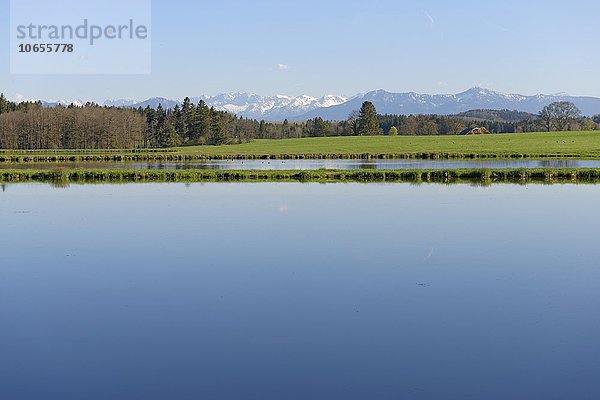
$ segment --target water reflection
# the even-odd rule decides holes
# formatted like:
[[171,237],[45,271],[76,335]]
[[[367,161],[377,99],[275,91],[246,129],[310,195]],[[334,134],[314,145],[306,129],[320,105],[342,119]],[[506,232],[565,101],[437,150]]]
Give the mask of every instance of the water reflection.
[[74,185],[59,191],[42,184],[16,184],[0,196],[1,246],[0,270],[0,399],[35,399],[183,399],[415,399],[599,399],[600,275],[598,238],[600,185],[498,185],[483,189],[467,185],[238,183],[175,184]]
[[0,169],[61,169],[84,168],[111,169],[174,170],[199,169],[216,170],[307,170],[330,169],[374,169],[387,170],[410,169],[436,169],[491,168],[495,169],[546,168],[600,168],[600,160],[549,159],[537,160],[522,159],[524,160],[478,160],[474,161],[460,160],[217,160],[174,162],[106,162],[72,163],[38,163],[16,164],[0,164]]

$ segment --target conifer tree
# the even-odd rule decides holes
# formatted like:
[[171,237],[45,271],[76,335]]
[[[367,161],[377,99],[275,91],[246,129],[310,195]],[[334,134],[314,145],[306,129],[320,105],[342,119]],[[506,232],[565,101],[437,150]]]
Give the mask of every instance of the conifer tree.
[[288,137],[289,137],[289,122],[287,118],[285,120],[284,118],[283,124],[281,130],[282,136],[283,138]]
[[8,111],[7,108],[7,103],[8,103],[3,93],[0,93],[0,114],[2,114]]
[[259,138],[263,139],[264,138],[266,137],[266,122],[263,120],[260,121],[259,130]]
[[316,137],[323,137],[329,135],[331,131],[330,125],[324,121],[322,117],[317,117],[313,120],[306,122],[310,124],[309,129],[309,135]]
[[165,148],[172,147],[178,147],[181,143],[179,136],[174,126],[169,124],[159,129],[158,142],[159,147]]
[[146,109],[146,129],[144,139],[144,147],[149,147],[154,140],[156,136],[156,130],[157,120],[155,110],[148,106]]
[[377,135],[381,134],[376,108],[372,102],[365,101],[362,106],[359,113],[358,126],[358,134],[361,136]]
[[165,127],[166,117],[166,113],[162,106],[162,104],[159,104],[157,108],[156,113],[157,129],[161,129]]
[[211,134],[210,138],[209,143],[213,145],[218,146],[225,144],[227,140],[223,123],[221,115],[213,108],[210,109],[211,123]]
[[180,105],[176,105],[173,111],[173,119],[174,127],[180,137],[182,138],[186,136],[185,124],[182,111],[181,110],[179,106]]
[[191,140],[195,139],[195,130],[196,110],[189,97],[185,97],[182,107],[182,111],[184,130],[184,136]]
[[194,139],[202,139],[206,141],[210,138],[212,129],[211,124],[211,110],[202,99],[201,99],[196,108],[194,127]]

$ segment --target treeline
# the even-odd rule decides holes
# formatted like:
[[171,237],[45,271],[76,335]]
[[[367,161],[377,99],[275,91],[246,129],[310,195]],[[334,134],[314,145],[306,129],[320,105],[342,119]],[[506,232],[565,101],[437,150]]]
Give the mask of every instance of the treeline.
[[287,120],[277,123],[241,118],[229,113],[217,110],[213,107],[208,107],[203,100],[195,106],[188,97],[180,106],[176,105],[174,109],[164,109],[160,103],[156,110],[149,107],[142,111],[145,116],[146,122],[143,144],[147,147],[172,147],[184,145],[219,145],[246,142],[255,139],[278,139],[339,135],[344,134],[340,124],[331,124],[319,118],[305,122],[291,123]]
[[274,139],[337,136],[402,135],[408,136],[455,135],[468,128],[483,127],[492,133],[510,133],[555,130],[595,129],[600,123],[600,115],[591,119],[582,117],[576,109],[568,108],[569,113],[565,113],[564,104],[548,108],[538,116],[530,114],[523,120],[487,120],[476,117],[495,116],[509,117],[513,112],[504,111],[491,113],[481,110],[459,116],[419,115],[379,115],[372,103],[366,102],[344,121],[326,121],[319,117],[303,122],[268,122],[241,118],[229,113],[210,108],[203,102],[192,104],[189,98],[173,109],[165,109],[160,105],[155,109],[131,109],[100,106],[90,102],[82,107],[70,106],[44,107],[41,102],[24,102],[17,104],[0,95],[0,148],[32,150],[39,149],[106,149],[129,148],[161,148],[194,145],[220,145],[246,142],[255,139]]
[[[551,128],[542,111],[540,115],[504,110],[476,110],[456,116],[424,115],[379,115],[373,103],[365,101],[360,110],[353,111],[346,121],[326,121],[320,117],[303,122],[290,122],[286,120],[277,123],[245,119],[210,108],[202,101],[195,107],[187,97],[181,107],[177,106],[172,110],[165,110],[159,106],[157,110],[146,108],[147,125],[145,145],[152,147],[170,147],[178,145],[191,145],[239,143],[255,139],[276,139],[312,137],[388,135],[419,136],[448,135],[456,135],[469,128],[482,127],[491,133],[512,133],[535,132],[551,129],[562,130],[592,130],[597,128],[600,121],[600,116],[589,118],[582,117],[576,109],[559,124],[555,118]],[[560,109],[566,105],[561,103],[550,106]],[[491,116],[496,119],[484,119]]]
[[543,127],[534,120],[526,120],[515,122],[492,120],[485,120],[455,116],[423,115],[412,115],[408,116],[394,115],[384,115],[379,117],[383,131],[387,133],[392,127],[396,127],[399,135],[412,136],[443,135],[456,135],[468,128],[483,127],[492,133],[518,133],[539,131]]
[[176,147],[185,144],[206,144],[221,145],[227,143],[228,139],[226,124],[227,114],[208,107],[202,100],[197,106],[193,105],[187,97],[182,107],[177,106],[172,110],[165,110],[160,103],[156,110],[149,107],[145,109],[146,125],[144,143],[145,147]]
[[467,119],[482,120],[513,122],[518,122],[528,120],[534,120],[538,118],[537,115],[526,112],[504,109],[500,110],[484,109],[476,109],[460,113],[456,116],[467,118]]
[[87,105],[81,108],[73,107],[66,108],[62,107],[46,108],[39,103],[22,103],[11,112],[3,112],[0,116],[0,149],[24,149],[28,150],[47,149],[96,149],[133,148],[138,147],[142,143],[145,124],[143,115],[136,111],[114,108],[100,107],[96,105]]
[[553,110],[553,114],[547,114],[543,111],[538,115],[514,111],[502,110],[474,110],[455,116],[423,115],[414,116],[390,115],[379,116],[381,127],[385,133],[390,132],[391,128],[395,127],[399,135],[455,135],[468,128],[481,127],[485,128],[491,133],[497,134],[502,133],[516,133],[537,132],[554,130],[558,131],[591,130],[599,129],[600,121],[600,115],[589,118],[581,116],[578,110],[568,107],[571,111],[561,112],[566,105],[557,103],[548,107]]
[[4,94],[0,94],[0,115],[6,113],[10,112],[15,111],[18,109],[18,105],[16,103],[9,101],[5,98]]

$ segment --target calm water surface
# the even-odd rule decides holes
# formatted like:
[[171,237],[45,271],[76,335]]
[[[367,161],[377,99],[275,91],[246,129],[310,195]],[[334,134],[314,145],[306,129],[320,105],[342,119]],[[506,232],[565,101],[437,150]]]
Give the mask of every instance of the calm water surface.
[[109,162],[77,163],[37,163],[16,164],[0,163],[0,169],[26,169],[89,168],[112,169],[184,170],[189,169],[230,170],[307,170],[330,169],[374,169],[391,170],[414,169],[439,169],[488,168],[492,169],[527,168],[600,168],[600,160],[563,160],[556,159],[534,160],[527,159],[519,160],[479,160],[475,161],[461,160],[413,160],[406,160],[219,160],[176,162]]
[[527,186],[497,185],[485,188],[465,185],[291,184],[154,184],[53,187],[39,184],[4,186],[0,192],[0,322],[0,399],[528,399],[600,399],[600,247],[598,241],[600,186]]

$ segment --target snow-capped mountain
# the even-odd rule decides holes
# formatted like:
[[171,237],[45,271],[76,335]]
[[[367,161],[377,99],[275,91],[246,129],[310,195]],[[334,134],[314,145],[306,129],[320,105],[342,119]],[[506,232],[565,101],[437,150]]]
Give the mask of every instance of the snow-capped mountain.
[[351,112],[360,108],[364,101],[372,101],[380,114],[428,114],[451,115],[477,109],[487,109],[500,110],[505,109],[533,113],[538,113],[544,106],[557,101],[571,101],[586,115],[600,114],[600,99],[591,97],[575,97],[564,94],[527,96],[516,94],[505,94],[482,88],[473,88],[459,94],[436,95],[418,94],[413,92],[407,93],[392,93],[382,90],[373,91],[356,97],[343,104],[313,110],[305,114],[293,118],[293,120],[305,120],[319,116],[327,120],[345,120]]
[[[232,113],[244,118],[261,119],[272,121],[278,121],[295,117],[319,108],[325,108],[338,105],[348,101],[347,97],[330,95],[319,98],[304,95],[300,96],[287,96],[283,95],[269,96],[263,96],[250,93],[229,93],[213,96],[202,96],[189,98],[196,105],[201,99],[210,107],[214,107],[218,110]],[[122,105],[124,107],[145,108],[149,106],[155,109],[160,103],[164,109],[172,109],[183,101],[157,97],[142,102]]]
[[[505,94],[482,88],[473,88],[464,92],[453,94],[429,95],[412,92],[406,93],[395,93],[379,90],[350,97],[330,95],[318,98],[305,95],[299,96],[278,95],[274,96],[265,96],[249,93],[231,93],[208,96],[192,97],[191,101],[196,104],[201,100],[221,111],[226,111],[242,117],[270,121],[282,121],[286,119],[293,121],[302,121],[318,117],[328,120],[345,120],[352,111],[359,109],[364,101],[372,101],[380,114],[429,114],[450,115],[459,114],[467,111],[480,109],[501,110],[505,109],[537,114],[544,106],[556,101],[570,101],[580,108],[584,115],[600,114],[600,98],[588,97],[576,97],[565,94],[527,96],[516,94]],[[148,106],[155,109],[160,105],[166,109],[172,109],[177,105],[181,105],[182,101],[160,97],[156,97],[140,102],[128,99],[108,100],[103,105],[119,107],[144,108]],[[69,106],[72,101],[61,100],[42,103],[51,108],[58,105]],[[77,99],[74,104],[80,106],[85,103]]]
[[155,109],[160,105],[165,109],[173,109],[176,105],[180,105],[182,102],[176,100],[172,100],[161,97],[156,97],[144,101],[139,103],[136,103],[128,107],[134,108],[138,108],[140,107],[144,109],[148,107]]
[[137,100],[129,99],[107,99],[103,104],[104,106],[111,107],[130,107],[138,103],[138,101]]
[[53,108],[58,106],[67,107],[71,105],[72,104],[77,107],[82,107],[85,103],[84,101],[80,100],[70,100],[60,99],[62,100],[50,101],[42,101],[42,105],[45,107]]
[[272,121],[282,120],[303,114],[318,108],[325,108],[345,103],[349,99],[345,97],[330,95],[319,98],[304,95],[295,97],[282,95],[270,96],[262,96],[254,94],[240,93],[235,94],[223,94],[215,96],[204,96],[197,98],[191,98],[192,102],[196,103],[200,100],[204,100],[209,106],[213,106],[218,110],[230,112],[246,118],[261,119]]

